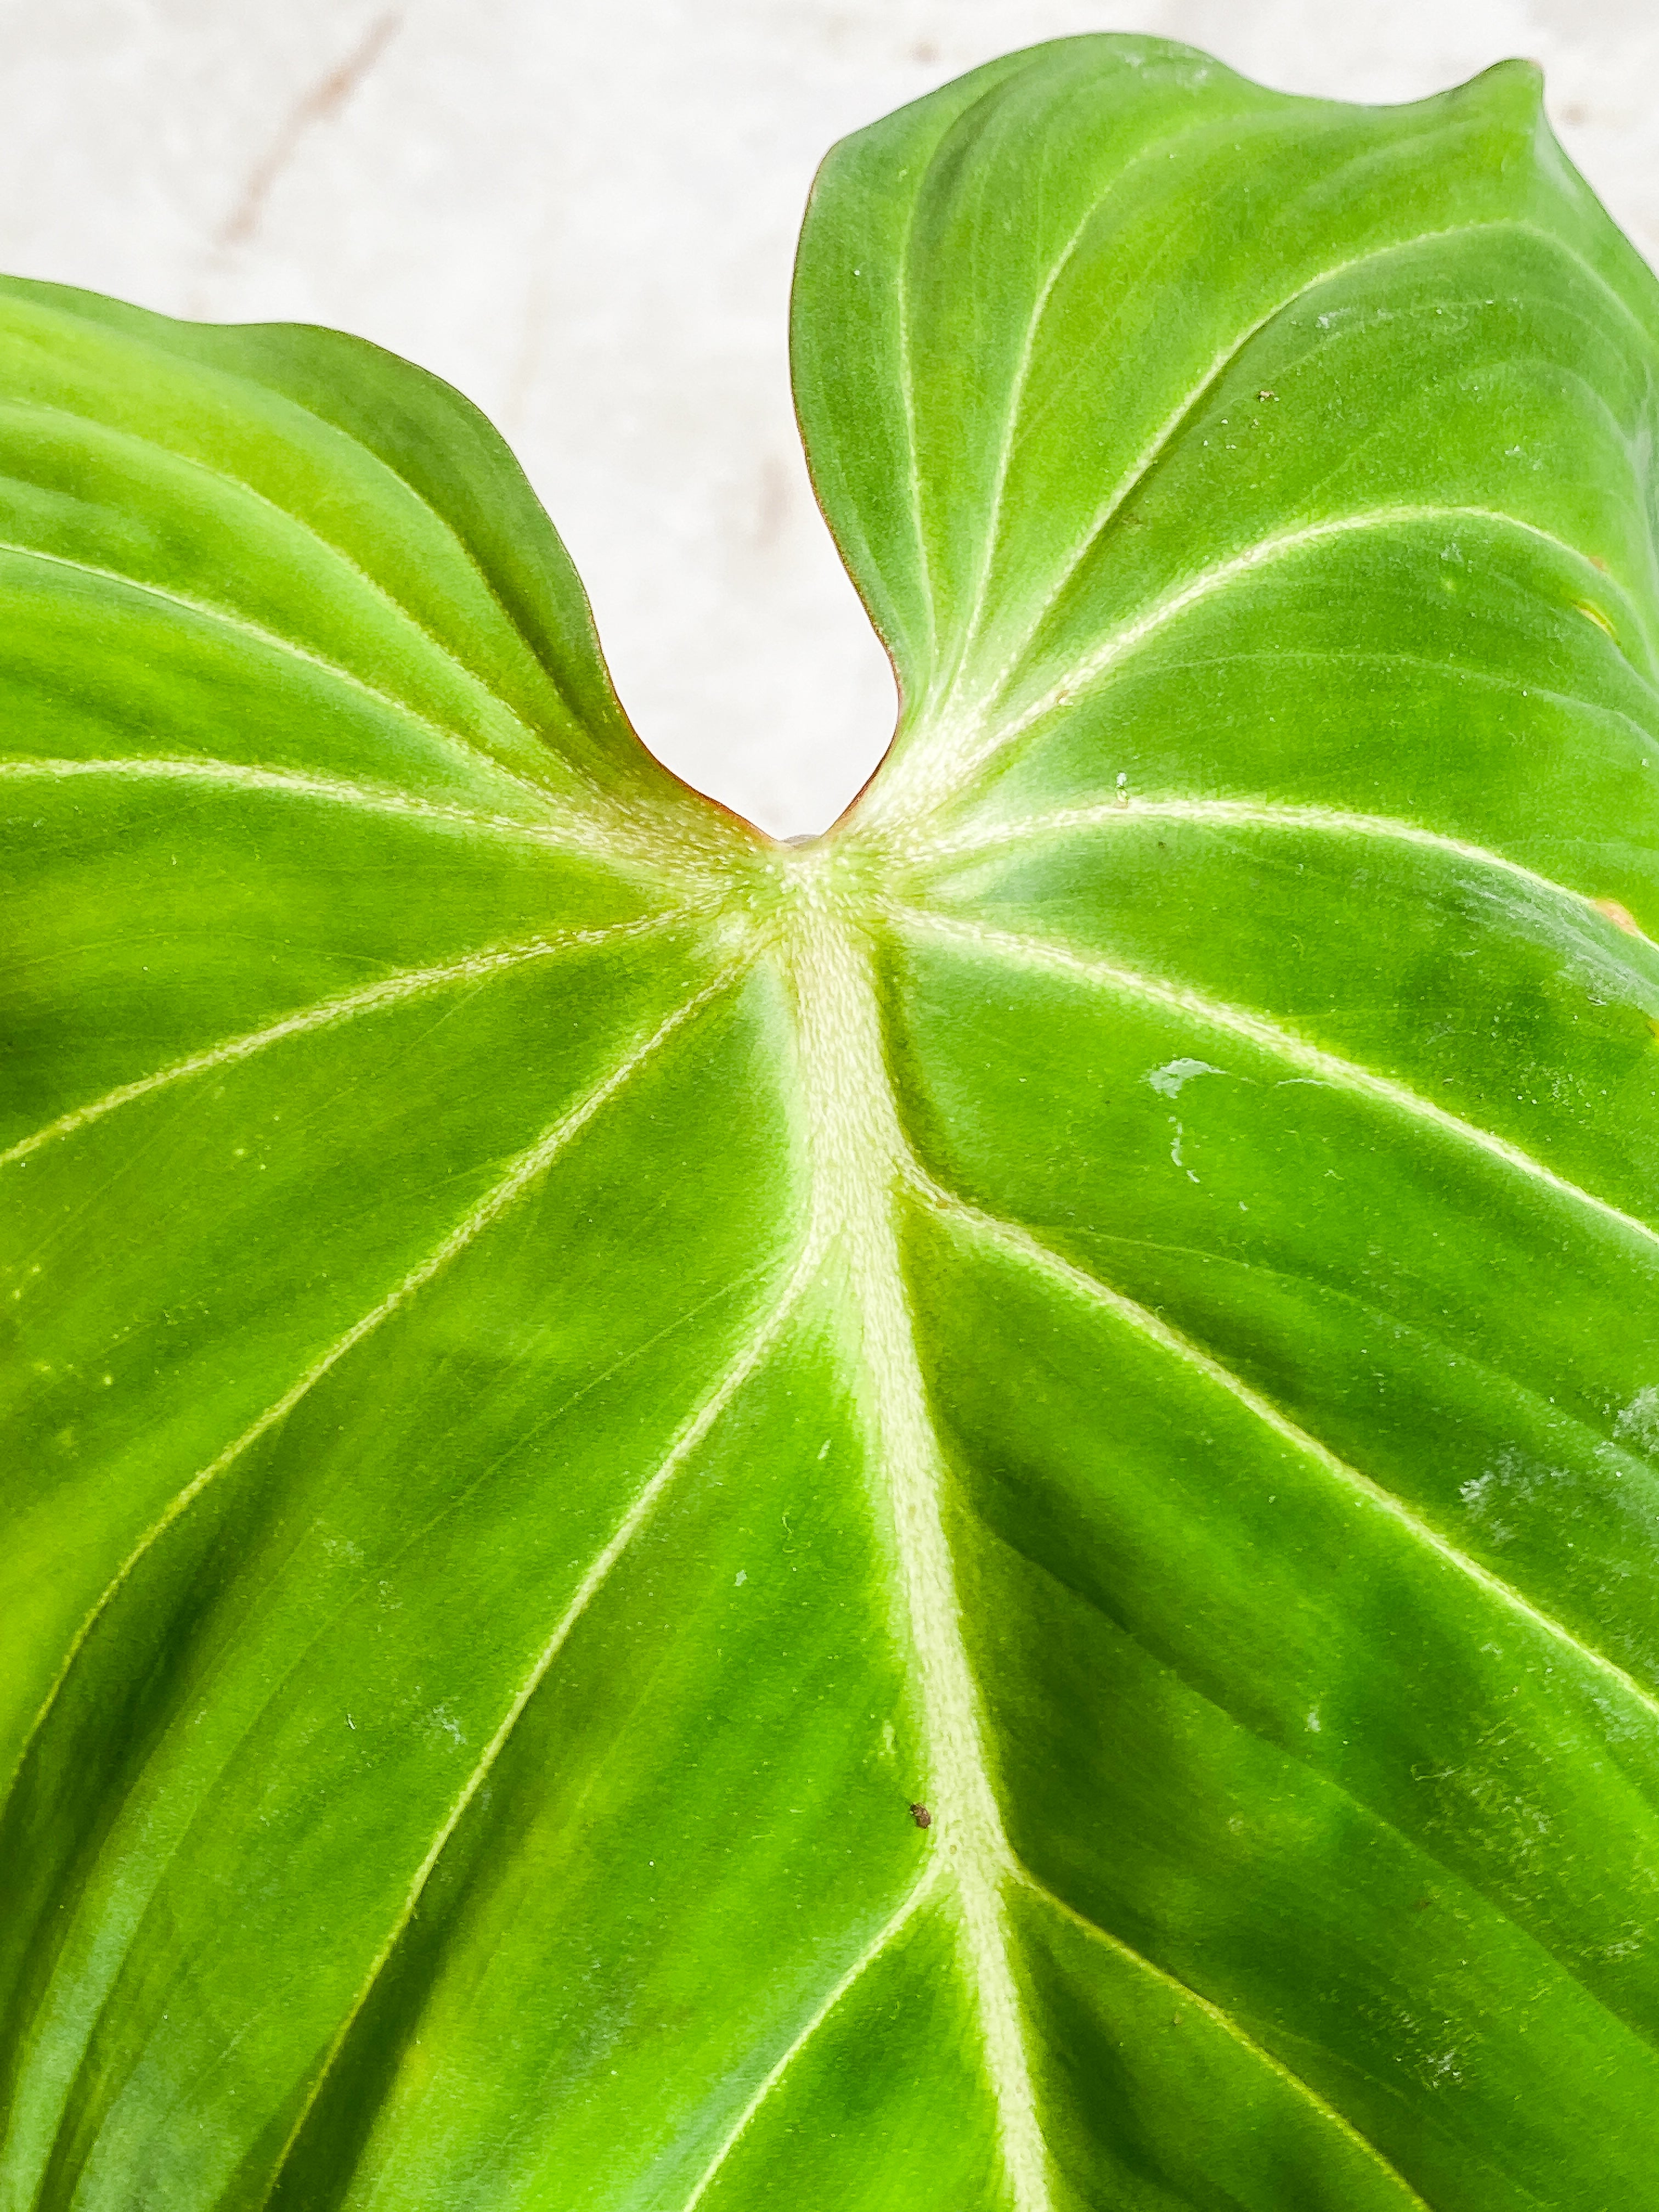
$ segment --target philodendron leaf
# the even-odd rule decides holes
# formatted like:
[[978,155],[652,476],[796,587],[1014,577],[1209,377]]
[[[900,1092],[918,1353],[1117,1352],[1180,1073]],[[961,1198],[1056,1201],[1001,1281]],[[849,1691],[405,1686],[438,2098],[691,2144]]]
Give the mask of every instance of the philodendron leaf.
[[0,294],[0,726],[10,750],[5,1168],[13,1409],[3,1554],[4,2212],[1633,2212],[1659,2204],[1659,951],[1656,840],[1655,284],[1553,146],[1525,67],[1398,110],[1285,99],[1157,41],[1100,37],[998,62],[836,149],[809,211],[795,299],[798,393],[819,493],[902,680],[902,726],[881,775],[830,836],[781,849],[678,786],[640,748],[611,696],[573,572],[503,447],[453,393],[366,345],[309,329],[196,327],[22,282]]

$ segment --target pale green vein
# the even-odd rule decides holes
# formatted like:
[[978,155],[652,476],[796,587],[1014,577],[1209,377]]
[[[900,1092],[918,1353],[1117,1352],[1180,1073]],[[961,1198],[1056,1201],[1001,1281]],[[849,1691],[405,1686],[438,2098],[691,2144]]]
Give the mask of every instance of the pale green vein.
[[1091,686],[1152,635],[1205,599],[1258,570],[1310,547],[1358,533],[1421,526],[1470,522],[1516,532],[1542,544],[1589,573],[1586,581],[1604,592],[1609,581],[1584,553],[1544,528],[1515,515],[1472,504],[1405,502],[1327,518],[1265,538],[1168,592],[1139,615],[1108,635],[1068,674],[1012,720],[982,740],[981,750],[963,765],[967,772],[1051,712]]
[[1191,1693],[1254,1741],[1296,1765],[1319,1789],[1331,1790],[1451,1883],[1470,1891],[1505,1927],[1540,1954],[1564,1978],[1649,2051],[1659,2053],[1659,2047],[1641,2027],[1585,1978],[1583,1960],[1569,1944],[1558,1950],[1516,1911],[1516,1902],[1475,1881],[1443,1850],[1431,1848],[1424,1834],[1403,1826],[1381,1807],[1310,1756],[1306,1738],[1285,1740],[1238,1710],[1197,1675],[1192,1668],[1146,1642],[1136,1630],[1101,1607],[1094,1597],[1047,1561],[1013,1544],[1017,1556],[1074,1601],[1087,1607]]
[[44,1726],[82,1648],[99,1621],[151,1548],[216,1481],[272,1431],[354,1350],[406,1305],[450,1263],[508,1211],[595,1116],[665,1045],[714,999],[727,991],[750,964],[747,957],[733,963],[660,1022],[592,1089],[516,1157],[506,1172],[446,1235],[388,1293],[331,1344],[279,1397],[179,1490],[121,1564],[73,1637],[53,1682],[24,1740],[11,1783]]
[[459,754],[533,798],[544,810],[557,805],[558,792],[519,774],[497,757],[395,695],[382,690],[344,666],[312,651],[279,632],[271,631],[222,606],[131,577],[94,563],[9,541],[0,541],[0,552],[87,576],[125,592],[139,595],[252,641],[264,648],[313,669],[416,726],[446,749]]
[[577,816],[547,825],[419,796],[396,787],[295,769],[233,762],[212,756],[17,757],[0,762],[0,782],[88,779],[191,783],[241,792],[290,797],[441,827],[452,827],[525,842],[545,851],[604,860],[624,866],[674,867],[680,859],[665,838],[631,841],[621,816],[607,816],[605,831]]
[[895,311],[900,368],[899,382],[902,398],[908,463],[909,494],[916,539],[917,557],[927,617],[930,680],[937,656],[938,617],[932,563],[928,550],[922,489],[909,317],[908,287],[910,254],[915,225],[915,203],[914,199],[907,217],[895,283]]
[[1648,373],[1649,388],[1652,388],[1650,349],[1655,334],[1601,270],[1595,268],[1582,250],[1571,244],[1565,238],[1544,229],[1538,224],[1513,217],[1511,226],[1520,233],[1533,237],[1573,264],[1590,282],[1593,286],[1613,306],[1635,334],[1641,348],[1640,358]]
[[763,2077],[688,2196],[681,2212],[694,2212],[743,2138],[759,2111],[783,2079],[789,2068],[866,1972],[902,1931],[936,1886],[941,1860],[931,1856],[923,1874],[870,1943],[838,1979]]
[[716,1423],[775,1347],[822,1256],[810,1239],[769,1315],[688,1421],[659,1466],[641,1489],[589,1568],[532,1663],[490,1740],[469,1774],[411,1881],[410,1888],[324,2058],[270,2177],[264,2203],[269,2200],[356,2021],[416,1913],[422,1896],[451,1839],[490,1774],[521,1717],[586,1610],[631,1544],[650,1519],[664,1493],[708,1436]]
[[573,931],[495,947],[423,969],[398,971],[365,987],[301,1008],[270,1024],[218,1043],[115,1088],[21,1139],[0,1155],[0,1168],[23,1160],[48,1143],[71,1135],[135,1101],[191,1078],[228,1067],[287,1040],[458,984],[480,981],[534,961],[662,931],[688,919],[688,915],[670,913],[602,928]]
[[975,950],[983,956],[1050,972],[1163,1009],[1237,1039],[1316,1082],[1367,1098],[1484,1154],[1575,1207],[1588,1211],[1650,1247],[1659,1246],[1659,1231],[1569,1180],[1506,1139],[1440,1107],[1405,1085],[1311,1043],[1258,1014],[1109,962],[1091,959],[1053,942],[1009,933],[907,907],[892,909],[894,921],[919,933]]
[[1339,1456],[1212,1354],[1142,1304],[1061,1255],[1021,1224],[988,1213],[939,1186],[919,1165],[912,1165],[908,1177],[920,1200],[1039,1271],[1088,1304],[1109,1312],[1158,1348],[1200,1374],[1361,1503],[1434,1553],[1443,1563],[1571,1656],[1613,1685],[1655,1722],[1659,1722],[1659,1699],[1617,1663],[1446,1538],[1395,1495]]
[[[1269,325],[1328,283],[1389,257],[1466,234],[1473,227],[1460,224],[1373,247],[1313,273],[1278,299],[1236,336],[1223,345],[1128,465],[1096,512],[1079,540],[1062,562],[1032,622],[988,682],[983,693],[988,701],[1000,696],[1041,629],[1042,623],[1101,537],[1165,456],[1182,426],[1200,407],[1252,343]],[[1006,481],[1013,427],[1012,418],[988,531],[994,536]],[[1066,252],[1068,257],[1100,209],[1097,205],[1079,226]],[[975,621],[982,611],[990,562],[988,552]],[[1060,272],[1059,268],[1040,296],[1038,313],[1044,307]],[[1213,133],[1218,125],[1177,135],[1178,138]],[[1131,162],[1114,178],[1111,189],[1115,193]],[[1029,354],[1021,362],[1021,385],[1029,365]],[[1226,127],[1237,136],[1237,118],[1230,118]],[[1162,141],[1158,151],[1172,142]]]
[[[366,464],[437,526],[447,544],[475,577],[507,627],[538,669],[548,679],[574,727],[580,726],[580,712],[535,649],[490,574],[461,530],[380,449],[366,442],[337,420],[297,398],[293,392],[268,382],[247,367],[233,366],[222,360],[197,361],[192,366],[229,385],[252,390],[261,409],[275,405],[299,418],[306,427],[304,436],[318,433],[329,445],[347,447],[356,461]],[[32,310],[66,322],[79,333],[79,318],[62,307],[36,301]],[[528,726],[494,688],[474,678],[515,721]],[[306,524],[298,525],[344,559],[350,558]],[[463,667],[448,647],[441,645],[439,649],[453,666]],[[585,772],[574,763],[563,763],[586,782]],[[227,483],[240,485],[240,480],[214,470]],[[160,447],[180,459],[195,458],[179,454],[175,447]],[[413,623],[414,617],[394,599],[391,602]],[[138,341],[147,353],[153,341]],[[248,487],[240,486],[256,497],[264,497]],[[464,411],[480,417],[463,403]],[[277,513],[289,513],[278,505]]]
[[[1330,644],[1306,645],[1276,641],[1272,644],[1210,648],[1179,662],[1164,661],[1164,674],[1245,665],[1282,666],[1290,662],[1307,661],[1375,668],[1386,672],[1402,670],[1421,671],[1455,688],[1474,687],[1534,700],[1626,726],[1640,743],[1652,744],[1659,736],[1659,720],[1645,723],[1622,707],[1563,691],[1531,678],[1470,665],[1461,660],[1404,652]],[[1659,690],[1623,656],[1618,656],[1620,671],[1655,705],[1659,707]],[[1604,651],[1605,636],[1597,635],[1593,648]],[[1557,608],[1557,616],[1571,613]]]
[[[292,392],[265,383],[246,370],[218,368],[218,372],[250,385],[264,403],[274,398],[293,409],[331,439],[349,445],[357,460],[365,461],[435,523],[449,545],[477,579],[491,604],[551,685],[574,729],[582,727],[581,711],[530,639],[492,574],[462,529],[380,449],[365,442],[337,421],[295,398]],[[610,690],[586,597],[540,506],[536,510],[564,566],[584,616],[584,642],[592,652],[603,690]],[[586,770],[568,760],[564,764],[589,782]],[[466,410],[488,430],[489,426],[476,409]]]
[[[983,550],[973,604],[964,623],[956,672],[959,676],[983,620],[1018,429],[1042,324],[1054,291],[1091,228],[1121,198],[1126,177],[1155,156],[1170,157],[1175,146],[1200,137],[1237,135],[1246,118],[1231,114],[1218,121],[1206,121],[1152,140],[1112,173],[1089,204],[1035,294],[1012,376],[983,533]],[[1224,349],[1166,419],[1098,511],[1083,546],[1066,565],[1060,583],[1111,519],[1216,377],[1273,315],[1275,308]]]
[[1000,1887],[1001,1816],[991,1778],[981,1698],[969,1660],[943,1504],[943,1464],[915,1342],[915,1323],[899,1252],[894,1206],[907,1148],[887,1067],[866,942],[836,905],[820,848],[792,855],[786,956],[796,1003],[805,1128],[813,1174],[813,1238],[842,1255],[859,1318],[860,1398],[872,1465],[880,1468],[893,1524],[932,1777],[941,1792],[965,1946],[1013,2212],[1051,2212],[1053,2199]]
[[[905,821],[947,799],[1034,726],[1100,682],[1146,641],[1195,606],[1252,574],[1310,548],[1370,532],[1435,524],[1476,523],[1518,532],[1547,546],[1588,571],[1591,587],[1605,593],[1608,580],[1583,552],[1542,528],[1510,514],[1472,505],[1401,503],[1328,518],[1261,538],[1236,556],[1201,571],[1108,634],[1060,680],[1006,722],[990,725],[979,714],[939,724],[931,745],[896,758],[886,778],[872,785],[866,811],[871,819]],[[1620,651],[1620,660],[1642,679]]]
[[[479,697],[501,712],[524,737],[535,743],[538,732],[501,692],[434,633],[399,599],[313,523],[222,467],[152,436],[94,418],[69,408],[34,399],[11,398],[0,404],[0,416],[47,416],[76,424],[95,438],[160,456],[222,487],[237,499],[247,500],[334,562],[434,653],[446,672],[460,675]],[[500,610],[516,643],[526,647],[521,634],[503,609]],[[555,695],[574,726],[576,717],[555,685]],[[441,517],[435,517],[453,544],[465,551]],[[469,553],[468,565],[477,570]]]
[[1365,838],[1396,842],[1506,874],[1534,891],[1595,912],[1592,896],[1471,841],[1434,831],[1401,817],[1363,814],[1331,807],[1257,799],[1133,799],[1056,810],[1046,814],[965,830],[956,835],[905,847],[905,857],[923,861],[956,857],[996,848],[1036,844],[1043,838],[1095,829],[1116,830],[1143,821],[1187,822],[1224,829],[1236,826]]
[[1192,2006],[1206,2019],[1304,2100],[1402,2191],[1406,2198],[1421,2212],[1431,2212],[1431,2208],[1387,2156],[1333,2104],[1249,2033],[1228,2011],[1060,1898],[1011,1851],[1008,1871],[1013,1880],[1085,1935]]

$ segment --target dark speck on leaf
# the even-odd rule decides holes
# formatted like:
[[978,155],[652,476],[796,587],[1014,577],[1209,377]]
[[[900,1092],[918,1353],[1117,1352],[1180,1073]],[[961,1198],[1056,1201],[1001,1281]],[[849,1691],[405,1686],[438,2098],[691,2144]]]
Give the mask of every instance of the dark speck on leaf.
[[910,1814],[918,1828],[927,1829],[931,1826],[932,1815],[926,1804],[912,1802],[908,1808]]

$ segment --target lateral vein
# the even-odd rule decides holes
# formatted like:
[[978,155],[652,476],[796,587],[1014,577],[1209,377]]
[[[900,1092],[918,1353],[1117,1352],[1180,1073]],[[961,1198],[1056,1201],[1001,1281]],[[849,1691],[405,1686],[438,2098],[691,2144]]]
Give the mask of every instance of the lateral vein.
[[[409,606],[313,522],[200,455],[71,409],[36,399],[9,398],[3,404],[5,413],[49,416],[76,424],[94,435],[150,453],[162,454],[183,469],[205,477],[274,517],[333,561],[434,652],[444,666],[462,675],[480,697],[499,710],[525,735],[534,739],[534,726],[487,678],[456,654]],[[483,580],[492,603],[503,615],[514,641],[528,653],[527,643],[474,558],[451,526],[416,495],[417,503],[440,523],[453,546],[465,556],[468,567]],[[574,726],[577,717],[556,684],[555,692]],[[411,489],[392,471],[387,471],[402,489]]]
[[137,579],[94,563],[9,541],[0,541],[0,552],[94,578],[121,590],[145,597],[252,640],[271,650],[311,667],[409,720],[446,745],[485,767],[546,806],[557,803],[557,792],[521,775],[495,755],[392,694],[383,691],[340,664],[316,653],[280,633],[269,630],[225,607]]
[[131,755],[92,757],[19,757],[0,761],[0,781],[66,781],[79,778],[197,782],[237,790],[313,799],[368,812],[405,817],[522,838],[542,845],[566,839],[576,850],[611,850],[582,823],[570,823],[554,828],[506,815],[489,815],[459,805],[428,799],[389,787],[307,771],[228,761],[215,757]]
[[270,1024],[232,1038],[117,1087],[37,1130],[0,1153],[0,1168],[22,1160],[51,1141],[69,1136],[136,1100],[191,1077],[235,1064],[285,1040],[459,983],[482,981],[508,969],[575,950],[662,931],[686,917],[672,912],[605,927],[524,940],[423,969],[398,971],[372,984],[303,1008]]
[[1590,904],[1590,896],[1474,842],[1431,830],[1400,817],[1364,814],[1331,807],[1259,799],[1152,799],[1058,809],[1046,814],[984,825],[905,849],[906,859],[926,860],[951,858],[1008,845],[1020,846],[1079,830],[1124,828],[1142,820],[1188,822],[1224,828],[1231,825],[1369,837],[1412,845],[1508,874],[1536,890],[1579,904]]
[[1592,1212],[1649,1246],[1659,1248],[1659,1230],[1564,1177],[1510,1141],[1435,1104],[1407,1086],[1300,1038],[1263,1017],[1108,962],[1092,960],[1056,943],[1002,932],[910,908],[894,908],[892,919],[922,933],[963,943],[995,957],[1072,976],[1088,985],[1159,1006],[1238,1038],[1319,1082],[1370,1098],[1482,1152],[1574,1206]]
[[1530,537],[1589,568],[1604,586],[1606,580],[1580,550],[1540,526],[1505,513],[1472,505],[1401,503],[1328,518],[1262,538],[1237,555],[1196,575],[1102,641],[1064,679],[992,736],[985,750],[998,750],[1032,724],[1092,683],[1154,633],[1198,603],[1244,575],[1310,546],[1355,533],[1422,523],[1473,521],[1490,524]]
[[938,1882],[939,1861],[935,1857],[866,1948],[839,1978],[760,2081],[685,2201],[682,2212],[694,2212],[769,2097],[781,2081],[787,2069],[857,1983],[921,1907]]
[[[1373,262],[1465,234],[1472,226],[1456,225],[1377,246],[1323,268],[1303,280],[1223,345],[1128,465],[1096,512],[1080,539],[1065,558],[1039,611],[1018,644],[1000,666],[986,688],[986,697],[994,699],[1001,692],[1046,618],[1093,547],[1168,452],[1178,431],[1270,324],[1306,300],[1321,287]],[[1227,127],[1212,125],[1174,136],[1178,139]],[[1060,270],[1057,267],[1041,298],[1043,307]],[[1075,234],[1068,254],[1098,209],[1097,204]],[[1112,179],[1112,191],[1120,190],[1124,171]],[[1167,150],[1171,140],[1155,142],[1158,151]]]
[[330,1346],[300,1377],[178,1492],[125,1559],[76,1631],[54,1680],[23,1741],[7,1794],[95,1626],[155,1544],[225,1472],[280,1424],[344,1358],[405,1305],[481,1234],[503,1215],[601,1109],[674,1035],[733,983],[749,964],[747,957],[732,964],[663,1020],[594,1088],[517,1156],[507,1172],[398,1285]]
[[923,586],[927,622],[930,665],[937,657],[938,616],[933,566],[928,549],[921,480],[910,327],[908,288],[909,262],[915,223],[915,206],[913,203],[906,224],[895,285],[895,307],[909,473],[909,489],[918,565]]
[[[1006,721],[991,723],[981,712],[963,720],[959,727],[941,731],[933,751],[907,755],[920,764],[908,777],[896,775],[873,787],[866,810],[870,818],[907,820],[939,792],[953,792],[1034,726],[1090,688],[1149,639],[1201,601],[1251,574],[1310,546],[1370,531],[1426,523],[1480,522],[1516,532],[1547,545],[1588,570],[1595,586],[1605,590],[1607,580],[1577,548],[1519,517],[1481,507],[1426,504],[1391,505],[1326,519],[1263,538],[1231,558],[1197,574],[1106,635],[1055,684]],[[1654,688],[1613,641],[1609,647],[1648,689]]]
[[1066,1901],[1035,1875],[1017,1855],[1011,1854],[1009,1870],[1012,1878],[1084,1934],[1178,1996],[1295,2092],[1398,2185],[1407,2200],[1422,2212],[1433,2210],[1382,2150],[1304,2078],[1251,2036],[1227,2010]]
[[520,1718],[592,1601],[653,1512],[663,1494],[775,1345],[815,1268],[818,1255],[808,1243],[769,1314],[712,1392],[687,1421],[666,1455],[640,1492],[588,1568],[573,1596],[539,1650],[416,1870],[404,1899],[328,2049],[270,2178],[267,2203],[355,2024],[416,1911],[422,1896],[447,1847],[510,1739]]
[[1051,1276],[1081,1300],[1108,1310],[1158,1347],[1199,1371],[1304,1456],[1440,1558],[1445,1564],[1582,1663],[1608,1680],[1656,1721],[1659,1721],[1659,1699],[1613,1660],[1584,1642],[1564,1624],[1446,1538],[1391,1492],[1355,1468],[1299,1425],[1219,1359],[1136,1300],[1062,1256],[1023,1225],[986,1212],[937,1184],[914,1159],[906,1176],[920,1200]]
[[[1039,332],[1054,291],[1092,225],[1121,195],[1128,173],[1155,157],[1171,158],[1176,144],[1223,132],[1237,135],[1240,118],[1229,116],[1197,124],[1149,140],[1133,157],[1116,168],[1091,200],[1034,294],[1010,388],[983,535],[984,546],[973,605],[966,620],[958,655],[958,672],[965,662],[983,618],[1014,447]],[[1064,566],[1055,593],[1151,465],[1181,422],[1225,366],[1262,325],[1257,323],[1225,349],[1156,432],[1148,447],[1134,459],[1097,513],[1082,544]]]

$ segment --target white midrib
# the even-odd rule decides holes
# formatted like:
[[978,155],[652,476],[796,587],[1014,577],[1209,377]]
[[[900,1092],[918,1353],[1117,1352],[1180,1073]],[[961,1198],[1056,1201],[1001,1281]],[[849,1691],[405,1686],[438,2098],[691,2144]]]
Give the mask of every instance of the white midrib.
[[821,857],[805,854],[793,873],[787,927],[789,960],[798,1012],[802,1085],[814,1181],[815,1243],[839,1253],[860,1330],[859,1397],[871,1452],[885,1483],[926,1737],[933,1850],[945,1857],[945,1878],[957,1893],[965,1970],[979,2008],[981,2032],[1012,2212],[1049,2212],[1048,2164],[1036,2108],[1022,2014],[1010,1958],[1003,1887],[1010,1856],[988,1769],[980,1701],[969,1665],[942,1507],[942,1464],[916,1352],[913,1320],[901,1268],[895,1214],[907,1150],[893,1101],[868,959],[854,922],[837,908]]

